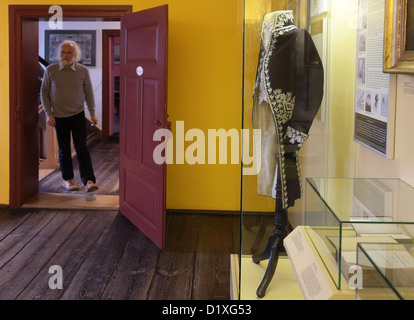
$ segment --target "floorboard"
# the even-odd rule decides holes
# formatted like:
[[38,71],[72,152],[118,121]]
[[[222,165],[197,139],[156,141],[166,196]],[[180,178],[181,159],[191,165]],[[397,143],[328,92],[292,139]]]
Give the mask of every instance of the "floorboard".
[[96,179],[99,189],[91,193],[86,193],[79,176],[78,164],[76,158],[73,159],[74,175],[74,181],[81,188],[77,191],[68,191],[63,188],[61,174],[59,169],[55,170],[39,181],[39,193],[34,196],[23,204],[23,208],[44,208],[55,209],[96,210],[100,211],[105,210],[111,211],[119,209],[119,143],[118,139],[109,139],[111,140],[95,142],[90,148],[90,152]]
[[96,245],[91,251],[64,292],[60,299],[67,300],[96,300],[100,299],[104,291],[107,282],[108,282],[129,239],[134,227],[122,215],[117,215],[109,227],[100,238]]
[[160,249],[140,231],[135,229],[132,234],[123,254],[116,268],[105,289],[102,299],[107,300],[143,300],[147,299],[148,292],[156,269],[157,261]]
[[192,299],[199,300],[218,300],[228,298],[230,283],[230,279],[228,271],[229,261],[228,252],[233,252],[233,245],[232,222],[230,217],[224,217],[209,215],[203,215],[199,217],[200,221],[199,226],[199,236],[197,244],[194,275],[193,294]]
[[78,210],[97,210],[101,211],[104,210],[111,211],[119,209],[119,196],[115,195],[106,195],[90,193],[75,193],[71,194],[53,193],[39,193],[23,205],[23,208],[38,208],[61,209],[63,210],[68,208]]
[[[72,281],[82,264],[86,259],[92,249],[104,231],[112,222],[117,214],[116,212],[93,212],[83,211],[84,218],[81,222],[63,244],[59,247],[58,251],[54,254],[28,285],[17,298],[27,300],[35,299],[38,300],[55,300],[59,299],[66,288]],[[63,273],[63,290],[51,290],[49,287],[49,280],[52,276],[49,272],[49,268],[56,265],[61,266]]]
[[[118,179],[118,142],[110,141],[96,144],[90,149],[100,189],[98,193],[87,194],[83,191],[67,192],[62,189],[60,173],[56,171],[44,178],[39,185],[41,193],[19,209],[0,208],[0,300],[201,300],[230,300],[230,255],[238,252],[240,235],[239,217],[225,214],[181,213],[177,212],[166,214],[166,248],[161,250],[119,212]],[[62,289],[51,289],[48,282],[53,280],[54,272],[49,273],[50,266],[60,266],[62,270]]]
[[[97,184],[98,184],[99,188],[94,194],[101,195],[119,195],[119,141],[116,139],[111,139],[107,141],[100,141],[95,143],[89,148]],[[39,182],[39,193],[46,193],[77,194],[85,194],[84,186],[80,179],[77,158],[73,159],[74,177],[75,183],[80,187],[80,191],[67,191],[62,186],[62,180],[60,170],[55,170]]]
[[[11,299],[19,295],[20,293],[33,278],[43,266],[57,250],[61,243],[65,241],[68,235],[73,231],[73,227],[77,225],[81,220],[81,215],[75,213],[67,214],[62,213],[60,214],[55,214],[49,222],[13,257],[2,270],[5,276],[1,280],[0,299]],[[19,282],[19,286],[14,285]]]
[[[0,228],[2,235],[0,242],[0,300],[198,300],[226,300],[230,298],[230,256],[237,246],[233,232],[238,220],[235,216],[192,214],[167,214],[166,250],[161,250],[117,211],[63,210],[35,209],[0,209]],[[53,273],[49,273],[50,266],[58,266],[62,267],[63,289],[53,289],[48,286]]]
[[[2,267],[15,257],[26,245],[32,241],[41,230],[53,219],[57,212],[49,212],[41,211],[39,212],[34,212],[30,214],[27,214],[27,219],[11,232],[4,238],[2,239],[1,244],[0,267]],[[6,281],[10,274],[13,269],[8,267],[11,271],[5,273],[6,276],[0,278],[0,286]],[[15,220],[12,216],[10,220]]]
[[161,252],[158,259],[156,272],[155,272],[152,285],[149,291],[148,299],[155,299],[159,298],[167,300],[175,299],[182,300],[190,300],[191,296],[192,284],[194,275],[193,270],[194,266],[199,225],[198,220],[199,216],[195,215],[187,216],[178,214],[176,215],[171,215],[167,230],[166,246],[165,250]]
[[31,215],[26,214],[26,212],[22,210],[2,210],[4,211],[0,211],[0,241],[1,241],[11,232],[16,228],[26,219]]

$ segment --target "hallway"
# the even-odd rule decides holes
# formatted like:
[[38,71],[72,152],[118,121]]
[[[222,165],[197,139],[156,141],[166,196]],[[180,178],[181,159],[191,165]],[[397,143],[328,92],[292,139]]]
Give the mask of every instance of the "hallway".
[[77,160],[73,158],[74,172],[74,181],[80,187],[80,191],[68,191],[63,188],[61,175],[59,170],[55,170],[40,181],[39,182],[39,194],[34,197],[25,203],[22,207],[29,208],[65,209],[70,208],[94,210],[118,210],[119,206],[119,142],[118,138],[112,138],[107,141],[102,141],[96,142],[90,146],[90,152],[99,189],[92,193],[85,193],[83,185],[80,179]]
[[[94,169],[96,178],[99,188],[94,194],[105,195],[119,195],[119,139],[115,138],[112,138],[107,141],[101,141],[93,143],[89,148]],[[80,179],[79,174],[77,159],[73,159],[74,171],[74,181],[81,189],[75,192],[71,191],[67,191],[61,186],[62,180],[59,169],[55,171],[43,179],[39,183],[39,192],[44,193],[60,193],[69,194],[84,193],[83,185]]]

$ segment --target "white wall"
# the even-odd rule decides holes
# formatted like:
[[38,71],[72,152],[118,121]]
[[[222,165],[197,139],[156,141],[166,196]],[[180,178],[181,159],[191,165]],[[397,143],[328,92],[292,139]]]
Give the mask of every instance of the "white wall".
[[386,159],[380,155],[358,144],[356,150],[356,177],[374,177],[399,178],[414,187],[414,149],[413,145],[414,117],[414,94],[408,90],[404,90],[406,86],[414,84],[414,76],[402,75],[397,75],[396,109],[395,120],[395,155],[394,159]]
[[[96,108],[96,115],[98,118],[98,128],[102,130],[102,56],[102,29],[120,29],[120,22],[103,22],[82,21],[78,22],[63,22],[63,30],[96,30],[96,67],[89,67],[92,83],[94,89]],[[49,30],[49,26],[48,21],[39,21],[39,54],[41,57],[45,57],[44,50],[45,49],[44,38],[45,30]],[[87,118],[89,116],[88,110],[86,111]]]

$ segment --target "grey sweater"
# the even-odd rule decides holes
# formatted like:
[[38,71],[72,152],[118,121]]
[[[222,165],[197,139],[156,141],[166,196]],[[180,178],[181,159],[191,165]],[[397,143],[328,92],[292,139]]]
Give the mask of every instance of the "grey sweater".
[[58,118],[63,118],[72,116],[84,111],[84,102],[86,101],[90,115],[95,116],[95,104],[92,86],[88,68],[79,63],[75,63],[69,68],[63,68],[59,63],[48,65],[45,71],[41,87],[40,95],[43,108],[47,116],[52,115]]

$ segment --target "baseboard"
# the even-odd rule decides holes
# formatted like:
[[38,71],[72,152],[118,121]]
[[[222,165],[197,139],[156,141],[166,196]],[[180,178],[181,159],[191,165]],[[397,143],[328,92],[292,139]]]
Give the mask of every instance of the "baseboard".
[[[203,214],[210,215],[208,214],[215,215],[239,215],[241,214],[240,210],[211,210],[189,209],[166,209],[166,212],[170,214]],[[262,212],[246,211],[242,213],[244,214],[242,215],[253,215],[258,216],[256,215],[273,216],[275,212]]]
[[219,215],[240,215],[240,211],[236,211],[216,210],[209,210],[191,209],[166,209],[167,214],[192,214]]

